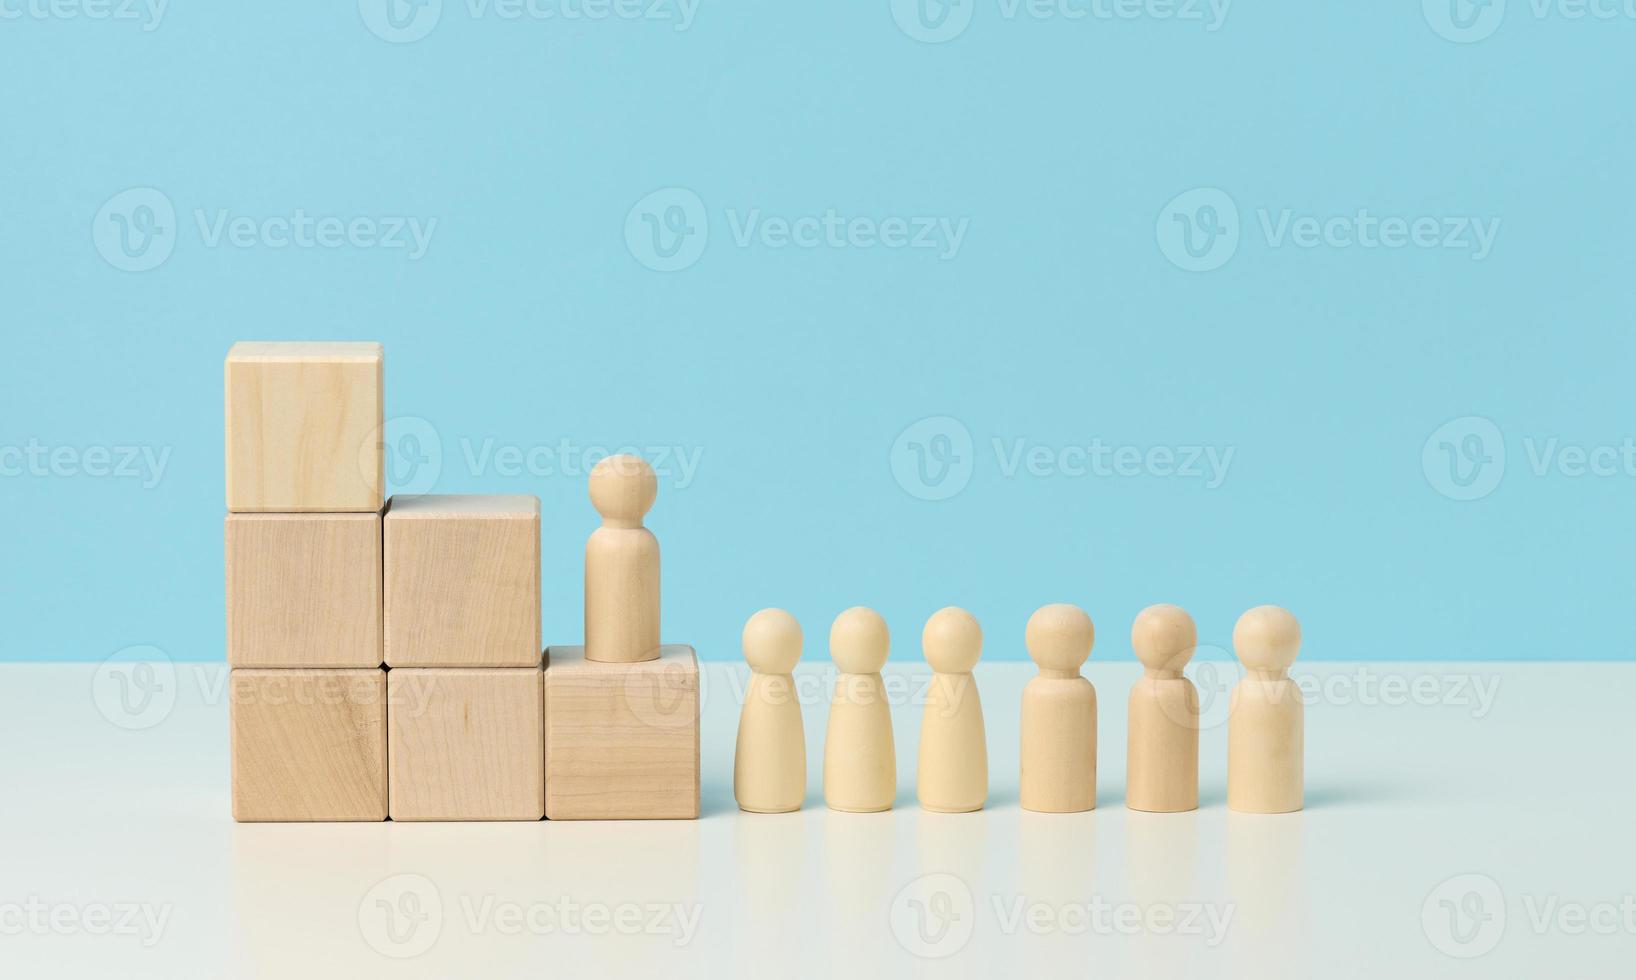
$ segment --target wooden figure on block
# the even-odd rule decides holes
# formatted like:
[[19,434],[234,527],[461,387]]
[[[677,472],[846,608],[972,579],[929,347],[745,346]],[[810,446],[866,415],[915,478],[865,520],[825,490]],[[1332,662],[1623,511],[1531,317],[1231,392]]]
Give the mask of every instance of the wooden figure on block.
[[920,736],[917,791],[922,808],[938,812],[968,812],[982,809],[988,792],[988,763],[982,705],[972,671],[981,655],[982,633],[978,621],[966,610],[949,606],[933,614],[924,627],[922,637],[924,655],[934,674],[927,691]]
[[231,669],[229,679],[231,726],[231,789],[233,817],[238,821],[381,821],[387,817],[386,672],[380,669]]
[[388,671],[389,714],[390,814],[394,821],[508,820],[531,821],[544,817],[544,748],[542,671],[536,668],[401,668]]
[[659,545],[653,534],[643,526],[643,518],[656,499],[656,476],[647,462],[633,455],[615,455],[597,462],[589,477],[590,499],[604,521],[587,542],[585,561],[585,655],[589,660],[607,663],[630,663],[654,660],[660,656]]
[[339,513],[331,514],[229,514],[225,522],[227,657],[232,667],[380,667],[383,661],[381,570],[381,516],[377,513]]
[[802,714],[791,674],[801,655],[803,638],[798,621],[783,609],[769,608],[757,612],[746,622],[742,636],[743,651],[752,671],[741,712],[734,757],[734,796],[741,810],[760,813],[779,813],[800,810],[806,793],[806,750]]
[[1234,651],[1247,672],[1232,691],[1229,703],[1228,808],[1248,813],[1284,813],[1303,809],[1303,767],[1304,711],[1300,690],[1287,674],[1299,651],[1301,639],[1300,623],[1287,610],[1265,604],[1245,612],[1236,623],[1233,635]]
[[382,347],[377,343],[333,342],[239,342],[230,349],[225,364],[226,487],[229,512],[378,512],[382,505],[384,478]]
[[1069,603],[1043,606],[1033,614],[1026,627],[1026,646],[1040,673],[1025,686],[1021,709],[1020,805],[1026,810],[1046,812],[1076,812],[1094,809],[1096,798],[1097,733],[1097,705],[1094,687],[1079,672],[1094,645],[1094,626],[1088,614]]
[[1193,683],[1181,674],[1196,649],[1196,629],[1192,618],[1180,607],[1161,603],[1142,610],[1132,625],[1131,644],[1137,658],[1144,666],[1144,674],[1132,687],[1128,704],[1127,807],[1136,810],[1154,812],[1194,811],[1198,805],[1199,698]]
[[891,809],[896,793],[895,750],[890,710],[880,672],[889,654],[889,632],[885,621],[874,610],[862,606],[847,609],[834,620],[830,634],[830,651],[839,673],[829,713],[824,756],[824,795],[830,809],[853,812],[876,812]]
[[663,645],[656,659],[626,664],[609,664],[587,660],[584,647],[550,647],[546,652],[546,812],[549,819],[696,819],[700,811],[699,762],[699,672],[693,648],[683,645]]
[[384,552],[386,662],[392,667],[539,667],[541,660],[540,581],[540,506],[534,495],[394,495],[386,512]]

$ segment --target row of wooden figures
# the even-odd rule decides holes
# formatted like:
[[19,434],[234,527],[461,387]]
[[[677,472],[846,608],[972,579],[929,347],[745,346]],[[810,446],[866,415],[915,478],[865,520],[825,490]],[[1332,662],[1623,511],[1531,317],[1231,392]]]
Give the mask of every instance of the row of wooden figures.
[[[1075,812],[1093,809],[1096,801],[1097,713],[1095,688],[1079,673],[1095,642],[1092,619],[1074,605],[1054,604],[1037,609],[1026,626],[1026,646],[1040,673],[1025,686],[1021,708],[1020,806],[1036,812]],[[1300,648],[1300,626],[1293,615],[1274,605],[1248,610],[1234,626],[1233,645],[1246,673],[1230,694],[1227,805],[1241,812],[1278,813],[1300,810],[1303,804],[1303,714],[1300,693],[1287,673]],[[1129,808],[1159,813],[1198,808],[1199,702],[1196,689],[1182,673],[1197,644],[1193,618],[1173,604],[1143,609],[1132,626],[1132,648],[1146,670],[1130,692],[1126,799]],[[824,752],[823,793],[830,809],[872,813],[892,808],[896,787],[896,763],[890,713],[880,672],[888,657],[889,630],[879,613],[857,606],[838,615],[829,633],[830,652],[839,672],[829,713]],[[734,793],[741,810],[770,813],[799,810],[806,794],[806,740],[791,673],[801,655],[802,631],[794,617],[780,609],[764,609],[747,620],[742,646],[753,673],[744,701],[735,749]],[[948,606],[929,618],[921,635],[925,657],[934,674],[925,699],[916,787],[921,807],[943,813],[981,810],[988,794],[987,748],[980,700],[972,673],[981,653],[982,629],[969,611]]]

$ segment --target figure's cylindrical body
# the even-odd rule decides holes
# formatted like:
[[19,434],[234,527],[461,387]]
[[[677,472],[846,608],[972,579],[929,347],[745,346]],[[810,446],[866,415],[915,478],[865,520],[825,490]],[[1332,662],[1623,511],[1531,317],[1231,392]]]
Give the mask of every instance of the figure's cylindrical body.
[[824,794],[827,805],[832,809],[855,812],[875,812],[891,809],[896,793],[895,751],[889,708],[881,675],[877,672],[864,674],[842,673],[838,678],[829,714],[824,757]]
[[1078,812],[1095,808],[1096,795],[1097,715],[1095,690],[1083,676],[1062,677],[1042,675],[1029,680],[1022,695],[1020,801],[1023,809],[1042,812]]
[[1128,707],[1127,806],[1132,809],[1151,812],[1179,812],[1198,808],[1199,701],[1193,682],[1181,676],[1164,677],[1147,674],[1132,687]]
[[1240,681],[1233,690],[1230,701],[1228,769],[1228,805],[1231,810],[1253,813],[1284,813],[1303,809],[1304,710],[1299,687],[1287,677],[1270,678],[1253,674]]
[[802,717],[791,674],[752,673],[746,694],[737,735],[734,762],[734,796],[741,810],[760,813],[781,813],[801,809],[806,791],[806,755]]
[[982,809],[988,790],[988,768],[985,730],[980,699],[973,674],[967,673],[935,673],[929,685],[921,729],[917,776],[917,795],[923,808],[938,812],[966,812]]
[[588,660],[611,663],[630,663],[659,659],[659,547],[656,538],[644,527],[600,527],[595,530],[587,542],[585,564],[585,655]]

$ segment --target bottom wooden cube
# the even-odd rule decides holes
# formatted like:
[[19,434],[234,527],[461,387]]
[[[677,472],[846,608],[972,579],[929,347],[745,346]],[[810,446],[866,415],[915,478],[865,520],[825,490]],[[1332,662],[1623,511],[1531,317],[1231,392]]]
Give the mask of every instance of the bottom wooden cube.
[[700,811],[699,770],[699,674],[694,649],[684,645],[666,645],[656,660],[625,665],[587,661],[582,647],[552,647],[546,651],[546,814],[549,819],[697,819]]
[[230,674],[232,805],[235,821],[379,821],[387,817],[386,672],[380,669],[298,669],[233,669]]
[[399,668],[388,671],[390,788],[390,815],[394,821],[539,820],[544,814],[545,776],[541,669],[532,668]]

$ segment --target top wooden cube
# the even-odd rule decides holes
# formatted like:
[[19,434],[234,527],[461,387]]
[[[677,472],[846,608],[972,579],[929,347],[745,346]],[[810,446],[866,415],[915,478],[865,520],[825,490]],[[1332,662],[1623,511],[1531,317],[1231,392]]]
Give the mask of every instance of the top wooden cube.
[[381,510],[383,499],[383,348],[374,342],[239,342],[229,350],[225,367],[227,509],[232,512],[372,512]]

